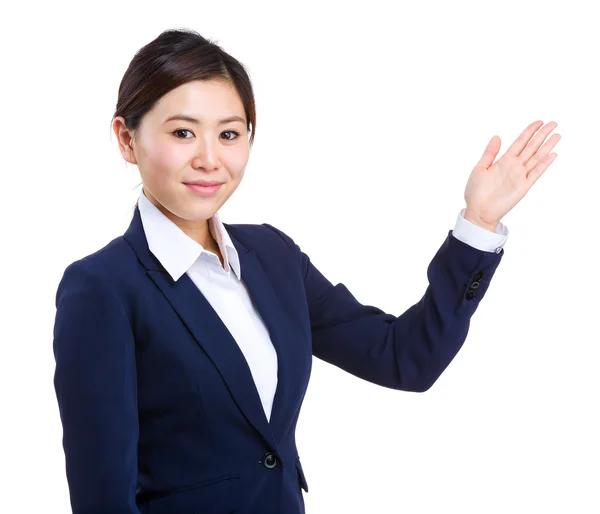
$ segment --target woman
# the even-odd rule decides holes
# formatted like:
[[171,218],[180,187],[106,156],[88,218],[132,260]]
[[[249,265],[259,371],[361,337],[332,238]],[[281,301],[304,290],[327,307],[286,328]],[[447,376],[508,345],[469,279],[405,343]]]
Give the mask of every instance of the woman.
[[466,339],[470,321],[504,254],[502,247],[509,232],[499,220],[516,204],[556,157],[549,153],[561,137],[556,134],[541,145],[557,124],[532,123],[495,164],[501,140],[494,136],[470,176],[465,193],[466,205],[427,269],[429,284],[421,300],[398,317],[359,303],[343,284],[329,283],[288,235],[268,224],[224,224],[216,213],[241,183],[255,134],[256,118],[251,82],[243,66],[219,47],[192,31],[169,30],[138,51],[122,79],[113,126],[123,158],[139,168],[143,186],[129,229],[102,248],[68,266],[57,289],[54,335],[55,385],[64,432],[63,441],[73,514],[304,513],[303,492],[309,492],[295,440],[296,423],[309,379],[313,355],[375,384],[404,391],[427,391],[446,368]]

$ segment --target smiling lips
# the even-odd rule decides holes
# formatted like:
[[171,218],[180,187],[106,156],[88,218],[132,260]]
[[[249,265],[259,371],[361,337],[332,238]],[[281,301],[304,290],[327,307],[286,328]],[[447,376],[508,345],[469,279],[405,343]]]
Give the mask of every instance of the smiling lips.
[[222,185],[222,182],[212,181],[194,181],[196,182],[185,183],[185,185],[198,194],[202,196],[209,196],[215,193],[219,190]]
[[210,181],[199,179],[200,180],[196,180],[185,183],[187,185],[194,185],[211,186],[218,185],[222,184],[222,182],[216,181]]

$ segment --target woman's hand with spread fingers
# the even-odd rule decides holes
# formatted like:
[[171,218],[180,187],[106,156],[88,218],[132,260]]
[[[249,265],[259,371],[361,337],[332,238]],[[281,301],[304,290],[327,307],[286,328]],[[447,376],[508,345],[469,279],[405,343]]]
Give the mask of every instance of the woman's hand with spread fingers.
[[481,159],[473,169],[465,189],[466,210],[464,216],[466,220],[493,232],[503,216],[507,213],[521,200],[531,187],[555,159],[558,154],[550,152],[561,138],[560,134],[554,134],[546,140],[549,135],[557,126],[557,122],[550,122],[537,132],[543,124],[540,120],[529,125],[499,160],[494,161],[500,149],[501,141],[498,136],[493,136],[486,148]]

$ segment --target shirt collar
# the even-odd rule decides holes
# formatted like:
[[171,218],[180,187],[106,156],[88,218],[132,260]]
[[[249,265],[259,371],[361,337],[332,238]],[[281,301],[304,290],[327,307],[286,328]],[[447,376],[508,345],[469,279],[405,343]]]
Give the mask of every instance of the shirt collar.
[[[159,210],[145,195],[142,188],[138,202],[138,206],[142,223],[148,244],[149,249],[156,257],[175,282],[191,267],[205,250],[202,246],[186,234],[172,221]],[[209,220],[209,229],[219,246],[224,262],[224,269],[228,274],[232,268],[237,277],[241,281],[241,273],[239,257],[236,249],[227,231],[216,212]]]

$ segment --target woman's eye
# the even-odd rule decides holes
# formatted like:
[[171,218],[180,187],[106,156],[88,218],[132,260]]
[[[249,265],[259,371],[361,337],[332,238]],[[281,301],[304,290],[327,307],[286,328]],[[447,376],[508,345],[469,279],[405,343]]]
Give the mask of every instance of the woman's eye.
[[191,134],[191,131],[187,129],[180,129],[176,130],[172,133],[174,134],[180,139],[189,139],[185,137],[181,138],[176,135],[179,133],[186,132],[190,132]]
[[[233,140],[240,135],[239,132],[232,130],[227,130],[229,131],[225,131],[221,134],[232,134],[235,136],[233,137],[226,137],[225,139],[229,141]],[[190,139],[186,137],[179,137],[178,134],[188,132],[191,134],[193,133],[188,129],[178,129],[173,132],[173,133],[177,138],[182,139]]]
[[[240,134],[237,131],[229,130],[222,133],[225,134],[229,133],[230,134],[234,134],[237,138]],[[233,138],[227,138],[225,139],[230,141],[235,139],[235,137]]]

